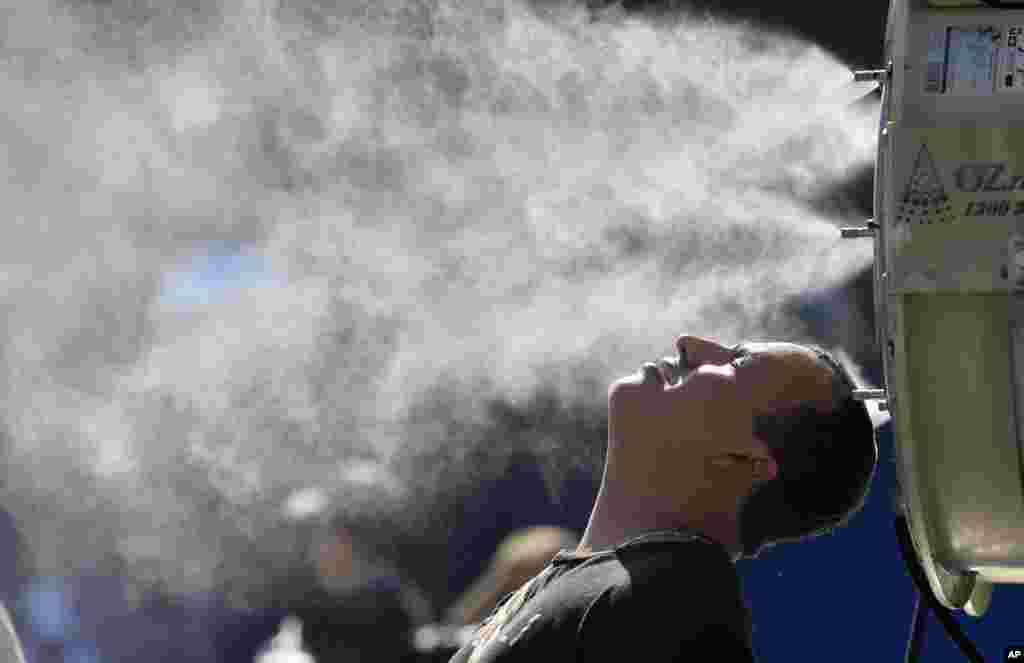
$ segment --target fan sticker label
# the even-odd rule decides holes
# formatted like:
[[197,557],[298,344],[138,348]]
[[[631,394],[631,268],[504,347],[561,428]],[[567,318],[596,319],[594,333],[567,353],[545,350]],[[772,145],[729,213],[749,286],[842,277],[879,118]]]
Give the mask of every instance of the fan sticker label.
[[898,287],[916,291],[996,292],[1010,288],[1017,292],[1024,290],[1021,268],[1024,263],[1024,247],[1018,239],[1024,229],[1024,127],[989,127],[974,125],[938,128],[909,128],[893,132],[894,164],[890,189],[886,191],[886,228],[892,230],[890,249],[898,268],[894,272]]
[[955,212],[931,153],[926,143],[922,145],[917,154],[911,176],[897,205],[895,225],[906,223],[912,225],[939,223],[948,223],[954,220]]
[[993,94],[996,89],[997,65],[1001,65],[1000,55],[1005,56],[1008,33],[1001,26],[977,25],[973,26],[953,26],[930,33],[926,70],[925,91],[933,93],[977,96]]
[[954,203],[947,190],[927,144],[922,144],[916,158],[912,174],[898,203],[896,222],[917,225],[944,224],[952,222],[958,217],[1024,217],[1024,199],[986,195],[966,196],[961,194],[1003,194],[1024,192],[1024,174],[1014,174],[1007,163],[993,162],[960,162],[954,164],[949,179],[958,202]]

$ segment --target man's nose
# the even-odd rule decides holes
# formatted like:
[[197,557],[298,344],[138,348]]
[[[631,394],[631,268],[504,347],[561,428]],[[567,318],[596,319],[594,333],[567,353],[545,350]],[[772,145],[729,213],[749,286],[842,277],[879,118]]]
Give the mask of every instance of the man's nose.
[[729,348],[713,340],[697,336],[683,335],[677,338],[675,345],[680,354],[689,366],[695,367],[705,364],[724,364],[731,361],[733,353]]

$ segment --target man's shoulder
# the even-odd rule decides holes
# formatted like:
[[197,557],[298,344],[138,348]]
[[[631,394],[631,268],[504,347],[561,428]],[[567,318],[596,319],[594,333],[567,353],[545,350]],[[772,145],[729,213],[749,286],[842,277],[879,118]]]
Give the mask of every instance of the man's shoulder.
[[[477,633],[473,643],[451,660],[457,663],[488,663],[534,659],[538,653],[570,657],[585,652],[584,661],[620,660],[628,643],[642,642],[660,652],[673,652],[707,642],[712,644],[718,641],[706,627],[709,621],[721,625],[723,633],[742,632],[742,614],[732,609],[718,610],[716,597],[725,597],[724,604],[736,606],[735,572],[728,557],[703,540],[689,539],[621,546],[615,550],[586,556],[560,553],[544,573],[506,597]],[[708,636],[695,640],[702,630],[708,630]]]

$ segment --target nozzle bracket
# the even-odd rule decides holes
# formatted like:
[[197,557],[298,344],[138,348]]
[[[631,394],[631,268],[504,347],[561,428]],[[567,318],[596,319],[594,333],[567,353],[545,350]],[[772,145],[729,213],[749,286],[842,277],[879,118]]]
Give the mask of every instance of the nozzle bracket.
[[888,68],[882,69],[859,70],[853,71],[854,80],[857,82],[869,82],[874,81],[879,82],[883,82],[888,78],[890,70]]
[[852,393],[853,400],[864,401],[879,401],[878,406],[881,411],[888,411],[887,394],[886,390],[882,389],[855,389]]
[[869,219],[865,226],[849,227],[840,228],[841,238],[848,238],[873,237],[879,226],[873,219]]

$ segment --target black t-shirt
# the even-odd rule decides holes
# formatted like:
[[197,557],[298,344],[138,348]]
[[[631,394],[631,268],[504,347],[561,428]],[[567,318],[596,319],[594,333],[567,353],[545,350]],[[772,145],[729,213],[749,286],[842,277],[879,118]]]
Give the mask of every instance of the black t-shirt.
[[742,596],[739,576],[725,548],[696,533],[674,531],[646,534],[612,550],[583,555],[560,551],[543,571],[514,592],[506,595],[477,631],[472,642],[456,653],[449,663],[499,663],[551,661],[594,663],[602,661],[658,663],[664,661],[753,661],[749,612]]

